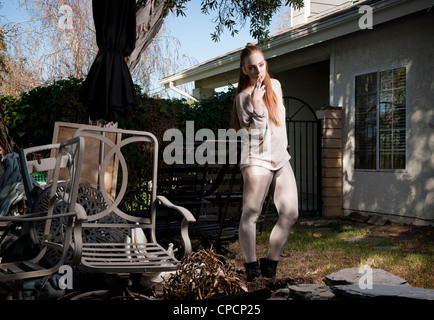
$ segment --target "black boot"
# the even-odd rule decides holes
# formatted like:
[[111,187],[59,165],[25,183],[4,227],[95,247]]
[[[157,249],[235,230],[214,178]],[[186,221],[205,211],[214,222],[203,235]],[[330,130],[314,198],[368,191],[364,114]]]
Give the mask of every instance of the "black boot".
[[255,262],[248,263],[244,263],[244,266],[246,270],[247,277],[247,281],[250,282],[254,280],[255,278],[262,277],[261,269],[259,266],[258,261],[253,261]]
[[261,258],[260,261],[260,265],[261,271],[263,276],[267,278],[275,278],[276,276],[276,272],[278,261],[270,260],[266,258]]

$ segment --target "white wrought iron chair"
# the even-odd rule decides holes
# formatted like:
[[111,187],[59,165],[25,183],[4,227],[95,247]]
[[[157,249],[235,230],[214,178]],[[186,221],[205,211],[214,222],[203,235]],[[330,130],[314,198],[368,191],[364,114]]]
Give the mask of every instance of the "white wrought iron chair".
[[[23,178],[27,180],[29,172],[35,172],[53,170],[52,183],[49,196],[47,210],[39,212],[30,211],[23,215],[11,216],[0,216],[0,221],[21,225],[18,230],[28,230],[30,225],[35,223],[42,224],[42,231],[36,239],[32,238],[36,243],[28,243],[29,246],[34,245],[38,250],[33,256],[27,259],[18,261],[5,261],[4,256],[0,265],[0,283],[6,283],[28,279],[49,276],[57,272],[65,262],[71,243],[73,224],[76,216],[85,214],[76,203],[80,175],[82,165],[84,146],[84,139],[79,137],[54,145],[48,145],[22,150],[21,155],[25,157],[28,153],[50,149],[58,149],[56,157],[33,160],[22,159],[24,164],[22,172]],[[52,264],[43,264],[44,258],[51,249],[57,252],[58,259]]]
[[[191,244],[188,232],[188,225],[196,220],[191,212],[184,208],[173,204],[163,196],[157,196],[158,142],[154,135],[148,132],[125,130],[113,128],[100,128],[97,132],[94,127],[90,128],[85,126],[77,130],[73,136],[85,137],[87,146],[90,139],[95,139],[100,142],[101,161],[96,169],[98,173],[98,184],[97,188],[102,196],[106,205],[91,213],[87,212],[86,219],[78,218],[74,226],[74,264],[80,266],[86,271],[114,275],[112,285],[107,291],[101,290],[81,294],[73,299],[83,299],[90,296],[97,297],[122,296],[131,294],[126,284],[130,275],[138,273],[142,274],[155,275],[161,272],[174,271],[178,269],[180,261],[157,241],[156,231],[157,203],[160,203],[178,212],[184,217],[181,226],[180,234],[183,244],[183,253],[188,255],[191,251]],[[126,193],[129,177],[127,159],[123,154],[123,150],[131,145],[141,145],[145,151],[141,151],[141,155],[144,159],[143,164],[148,164],[151,171],[151,178],[144,191],[148,195],[146,203],[142,203],[143,210],[139,212],[133,212],[121,209],[120,205]],[[107,191],[106,182],[108,170],[112,163],[118,161],[120,169],[118,175],[121,179],[121,183],[115,196]],[[121,135],[120,141],[114,142],[106,137],[111,134]],[[134,238],[136,233],[142,236],[139,240]]]

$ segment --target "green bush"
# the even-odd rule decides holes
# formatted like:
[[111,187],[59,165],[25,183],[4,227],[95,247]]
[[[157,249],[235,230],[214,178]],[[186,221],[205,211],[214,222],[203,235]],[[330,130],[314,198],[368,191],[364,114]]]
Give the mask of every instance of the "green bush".
[[77,101],[82,82],[82,79],[69,78],[64,80],[57,81],[51,85],[38,87],[28,92],[21,93],[19,97],[15,98],[10,96],[0,97],[5,122],[10,134],[20,148],[24,148],[32,146],[47,144],[52,142],[53,131],[55,122],[59,121],[79,123],[88,123],[87,108]]
[[125,129],[145,131],[151,132],[156,136],[160,143],[162,142],[164,132],[168,129],[179,127],[183,120],[184,109],[189,107],[186,104],[185,100],[173,99],[164,99],[150,98],[145,95],[138,95],[138,105],[127,115],[129,116],[119,122],[119,127]]
[[206,128],[210,129],[216,133],[218,129],[228,129],[230,126],[230,119],[234,92],[234,88],[230,86],[228,92],[223,92],[217,93],[211,97],[203,100],[194,104],[191,108],[186,108],[184,116],[184,121],[193,120],[195,125],[195,130]]
[[[55,122],[58,121],[85,124],[89,124],[89,116],[87,108],[79,102],[79,93],[84,79],[70,78],[57,81],[51,85],[38,87],[28,92],[24,92],[16,98],[9,96],[0,96],[0,112],[3,112],[5,122],[10,134],[19,148],[23,148],[51,143]],[[139,103],[126,118],[119,122],[118,127],[125,129],[139,130],[152,132],[162,144],[163,135],[166,130],[172,128],[177,128],[185,134],[185,127],[186,121],[194,121],[195,131],[204,128],[209,128],[217,134],[217,130],[229,128],[233,91],[233,87],[227,93],[218,93],[211,97],[197,103],[189,104],[185,100],[175,99],[161,99],[151,98],[139,93],[140,88],[136,87]]]

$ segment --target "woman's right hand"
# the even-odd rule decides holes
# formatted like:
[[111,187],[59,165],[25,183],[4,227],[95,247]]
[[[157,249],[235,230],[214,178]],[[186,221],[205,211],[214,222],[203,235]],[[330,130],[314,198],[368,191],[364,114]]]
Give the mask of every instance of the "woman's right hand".
[[259,76],[258,77],[254,87],[251,94],[253,105],[256,111],[260,114],[262,114],[262,100],[265,93],[265,87],[262,83],[263,81],[263,77]]

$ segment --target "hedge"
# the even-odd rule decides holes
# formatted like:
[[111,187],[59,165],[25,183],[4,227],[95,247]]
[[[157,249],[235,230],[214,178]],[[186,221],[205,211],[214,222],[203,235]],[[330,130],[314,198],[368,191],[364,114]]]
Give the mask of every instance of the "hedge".
[[[89,116],[87,107],[81,104],[78,99],[83,79],[70,78],[58,81],[50,85],[38,87],[30,91],[21,93],[18,97],[6,96],[0,96],[0,111],[4,116],[4,120],[10,134],[17,144],[21,148],[51,143],[55,121],[89,124]],[[136,88],[139,104],[126,118],[119,122],[118,127],[126,129],[132,129],[153,132],[161,142],[165,129],[176,128],[185,133],[185,121],[194,121],[195,131],[204,128],[209,128],[215,132],[219,129],[227,129],[229,125],[233,93],[233,87],[227,93],[218,93],[210,98],[197,103],[188,104],[186,100],[178,99],[166,99],[150,98],[140,92],[140,88]]]

